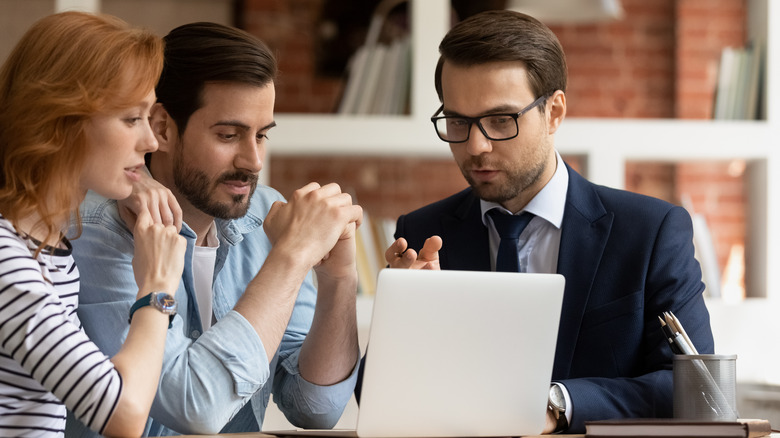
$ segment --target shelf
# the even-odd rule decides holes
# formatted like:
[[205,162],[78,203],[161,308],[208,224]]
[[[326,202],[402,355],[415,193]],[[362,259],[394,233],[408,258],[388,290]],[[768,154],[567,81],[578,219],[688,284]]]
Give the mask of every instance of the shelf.
[[[556,136],[556,146],[562,154],[588,155],[591,166],[603,158],[609,161],[629,159],[667,161],[706,159],[763,159],[775,154],[774,139],[779,138],[777,129],[765,121],[711,121],[639,119],[603,119],[569,118],[563,122]],[[283,155],[318,155],[327,156],[350,155],[379,156],[424,156],[438,158],[451,158],[449,146],[437,138],[429,119],[411,116],[366,116],[279,114],[275,117],[278,125],[269,144],[269,153]],[[600,183],[623,187],[622,179],[600,179]],[[589,176],[599,179],[598,172],[588,172]]]
[[412,116],[345,115],[275,114],[276,125],[268,144],[270,154],[297,155],[327,155],[410,156],[449,156],[449,147],[437,138],[430,121],[421,120]]
[[[767,23],[780,22],[780,6],[766,0],[748,0],[748,29],[751,38],[764,37],[767,49],[766,72],[767,119],[762,121],[731,121],[652,119],[566,118],[556,135],[556,148],[564,155],[584,156],[584,172],[592,182],[618,188],[625,188],[625,166],[627,161],[654,161],[667,162],[741,159],[752,166],[749,186],[751,202],[747,227],[749,235],[746,258],[750,261],[749,282],[752,296],[780,297],[780,272],[768,268],[780,262],[780,233],[768,224],[780,224],[780,160],[776,151],[780,137],[780,120],[773,108],[780,100],[780,88],[771,87],[780,43],[780,31]],[[449,3],[445,0],[411,0],[413,59],[412,68],[412,110],[409,116],[357,116],[310,114],[277,114],[278,127],[269,144],[270,159],[277,155],[404,157],[451,159],[450,148],[435,136],[429,118],[439,105],[433,85],[438,45],[447,28],[443,21],[449,18]],[[424,23],[414,17],[426,17]]]
[[[774,109],[780,101],[780,87],[772,87],[780,51],[780,28],[770,24],[780,22],[780,4],[767,0],[747,0],[748,22],[746,28],[750,37],[766,40],[767,121],[724,121],[653,119],[566,118],[556,136],[556,147],[562,154],[583,156],[584,172],[592,182],[618,188],[625,188],[625,165],[627,161],[658,161],[662,162],[741,159],[747,161],[756,171],[751,173],[751,207],[748,230],[755,235],[749,254],[754,284],[761,290],[758,294],[780,298],[780,271],[769,269],[780,262],[780,234],[768,224],[780,224],[780,162],[776,151],[780,146],[780,117]],[[436,137],[429,119],[440,103],[433,86],[439,43],[450,26],[450,0],[409,0],[412,46],[410,115],[399,116],[276,113],[278,127],[273,130],[268,147],[268,159],[271,164],[274,156],[329,156],[408,157],[450,160],[450,147]],[[94,9],[101,8],[92,0],[60,0],[58,6],[66,3]]]
[[[727,121],[660,119],[616,119],[566,118],[556,135],[557,148],[563,153],[586,153],[603,151],[639,159],[684,159],[761,158],[771,153],[779,130],[765,121]],[[287,155],[317,154],[330,155],[356,154],[397,156],[411,153],[434,156],[450,157],[449,147],[438,139],[428,118],[409,116],[370,116],[287,114],[277,114],[273,139],[269,144],[272,153]],[[696,138],[695,143],[686,139]]]

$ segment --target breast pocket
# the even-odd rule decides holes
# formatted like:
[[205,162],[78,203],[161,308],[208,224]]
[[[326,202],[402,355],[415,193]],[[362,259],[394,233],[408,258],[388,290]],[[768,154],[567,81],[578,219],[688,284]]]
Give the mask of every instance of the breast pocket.
[[[618,321],[635,314],[643,312],[644,302],[644,296],[643,291],[638,291],[593,308],[586,311],[583,317],[582,330],[598,326],[607,323]],[[638,323],[642,322],[640,317]]]
[[584,315],[578,340],[575,358],[572,368],[580,376],[591,376],[612,377],[625,376],[634,365],[638,357],[638,353],[641,347],[643,324],[643,292],[639,291],[588,310]]

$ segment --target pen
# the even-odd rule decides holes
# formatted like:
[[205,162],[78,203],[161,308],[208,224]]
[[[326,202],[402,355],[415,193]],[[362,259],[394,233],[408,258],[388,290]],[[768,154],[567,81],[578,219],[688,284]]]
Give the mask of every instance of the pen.
[[[703,397],[707,398],[706,403],[719,416],[724,415],[727,413],[736,415],[736,411],[731,406],[728,402],[708,369],[702,360],[694,358],[691,362],[697,374],[702,379],[701,386],[701,393]],[[658,317],[663,331],[674,354],[683,355],[699,355],[689,337],[685,333],[684,329],[678,319],[674,316],[672,312],[663,312],[663,317]]]
[[688,336],[684,328],[673,312],[669,311],[669,314],[677,326],[677,330],[679,333],[690,347],[692,353],[685,353],[688,354],[698,354],[698,352],[691,340]]
[[[668,311],[663,313],[665,319],[668,326],[670,327],[672,334],[670,341],[673,340],[681,346],[680,348],[684,353],[681,354],[698,354],[697,350],[690,339],[685,332],[685,331],[678,319],[674,316],[672,312]],[[676,340],[676,339],[678,335],[682,339]]]
[[693,351],[690,346],[681,335],[680,333],[674,333],[673,337],[673,341],[676,346],[681,353],[677,354],[693,355],[698,354]]
[[674,354],[684,354],[675,341],[675,335],[672,330],[670,326],[666,324],[666,322],[659,316],[658,316],[661,326],[663,332],[669,343],[671,349]]

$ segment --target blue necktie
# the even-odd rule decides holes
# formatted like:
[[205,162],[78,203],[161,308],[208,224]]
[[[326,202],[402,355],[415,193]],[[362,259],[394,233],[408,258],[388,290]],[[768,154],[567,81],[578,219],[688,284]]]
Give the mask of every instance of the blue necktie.
[[534,215],[528,211],[520,215],[513,215],[507,214],[498,209],[492,209],[488,213],[492,218],[496,229],[501,239],[500,242],[496,262],[496,271],[503,272],[519,272],[518,240],[520,235],[527,225],[533,219]]

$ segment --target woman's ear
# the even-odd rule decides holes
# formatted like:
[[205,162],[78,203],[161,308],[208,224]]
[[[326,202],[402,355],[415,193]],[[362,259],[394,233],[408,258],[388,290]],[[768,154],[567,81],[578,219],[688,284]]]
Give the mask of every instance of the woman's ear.
[[550,111],[550,116],[548,122],[548,134],[554,134],[564,119],[566,114],[566,98],[564,92],[560,90],[556,90],[548,100],[548,103]]
[[174,121],[169,115],[161,103],[155,103],[150,110],[150,119],[149,121],[151,129],[157,140],[159,145],[158,150],[165,152],[170,152],[172,145],[174,145],[177,140],[177,128]]

